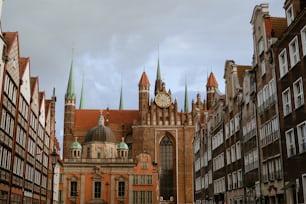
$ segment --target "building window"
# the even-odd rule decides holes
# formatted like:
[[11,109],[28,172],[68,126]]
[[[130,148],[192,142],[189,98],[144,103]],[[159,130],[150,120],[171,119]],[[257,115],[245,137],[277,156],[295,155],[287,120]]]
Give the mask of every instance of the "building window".
[[303,56],[305,56],[306,54],[306,26],[304,26],[301,31],[301,38],[302,44]]
[[279,55],[279,64],[280,74],[280,78],[282,78],[288,71],[288,67],[287,56],[286,49],[283,49],[281,53]]
[[146,162],[142,162],[142,169],[148,169],[148,163]]
[[292,23],[294,19],[294,15],[293,8],[292,4],[287,8],[286,12],[287,24],[288,26]]
[[236,151],[237,159],[238,161],[241,157],[241,149],[240,142],[239,140],[236,144]]
[[164,137],[163,138],[160,143],[160,192],[160,196],[165,200],[169,200],[171,196],[173,196],[174,195],[173,190],[174,190],[173,179],[174,175],[173,174],[173,142],[171,138],[168,135]]
[[299,146],[299,152],[301,153],[306,152],[306,123],[304,120],[304,122],[298,125],[297,127],[297,131]]
[[125,195],[125,182],[123,181],[119,181],[118,184],[118,197],[124,197]]
[[228,190],[232,190],[232,175],[230,174],[227,175],[228,179]]
[[264,76],[266,73],[266,69],[265,60],[262,60],[261,63],[261,76]]
[[236,161],[236,155],[235,144],[231,146],[231,161],[234,162]]
[[291,113],[292,109],[291,108],[291,101],[290,88],[288,88],[284,91],[283,91],[282,95],[283,105],[283,110],[284,116],[285,116]]
[[294,130],[293,128],[291,129],[286,131],[286,140],[287,150],[287,154],[288,158],[296,154],[295,139]]
[[101,198],[101,186],[102,186],[100,181],[95,181],[94,184],[94,198]]
[[303,89],[302,78],[300,77],[299,79],[295,81],[293,85],[294,89],[294,97],[295,107],[296,109],[303,105],[304,103],[304,98]]
[[231,162],[231,149],[229,148],[227,148],[226,152],[227,164],[228,166]]
[[242,179],[242,170],[240,170],[242,169],[238,170],[237,175],[238,184],[238,188],[242,187],[243,186]]
[[293,68],[300,60],[299,55],[299,51],[298,40],[297,35],[289,44],[289,52],[290,58],[291,68]]
[[71,197],[75,197],[78,196],[77,193],[77,182],[75,181],[71,181],[70,184],[70,195]]

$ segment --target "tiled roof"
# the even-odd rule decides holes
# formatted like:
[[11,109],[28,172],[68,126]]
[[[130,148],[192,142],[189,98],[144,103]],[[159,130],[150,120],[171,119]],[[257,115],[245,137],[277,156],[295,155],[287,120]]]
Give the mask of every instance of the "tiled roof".
[[19,65],[20,77],[22,77],[25,71],[26,67],[26,66],[29,62],[29,58],[19,58]]
[[282,17],[270,17],[265,21],[266,27],[266,34],[268,38],[273,37],[280,38],[287,27],[287,23],[286,18]]
[[18,35],[18,32],[4,32],[3,35],[7,44],[7,53],[10,53],[11,47],[12,49],[13,42],[17,39]]
[[218,84],[216,79],[213,73],[214,72],[211,72],[207,80],[207,84],[206,87],[210,86],[211,87],[216,87],[217,89],[218,85]]
[[146,74],[146,72],[143,72],[141,78],[139,82],[139,85],[150,85],[150,83]]
[[246,70],[251,70],[252,68],[252,66],[242,65],[237,65],[237,73],[240,87],[243,87],[243,81],[244,75]]
[[110,123],[123,124],[129,125],[128,124],[132,125],[135,120],[137,120],[138,116],[138,110],[88,110],[80,109],[82,110],[78,109],[75,112],[75,128],[82,128],[89,129],[98,125],[98,119],[101,112],[102,111],[104,117],[106,121],[107,119]]

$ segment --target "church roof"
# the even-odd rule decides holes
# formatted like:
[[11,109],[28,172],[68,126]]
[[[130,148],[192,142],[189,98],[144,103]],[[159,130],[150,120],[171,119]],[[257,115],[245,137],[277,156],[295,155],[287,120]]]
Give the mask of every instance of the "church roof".
[[150,83],[146,74],[146,72],[143,72],[141,78],[139,82],[139,86],[142,85],[150,85]]
[[93,127],[97,124],[97,119],[99,116],[101,111],[103,112],[104,118],[108,120],[112,123],[117,123],[117,124],[121,123],[125,123],[127,125],[132,125],[134,122],[138,117],[138,110],[91,110],[87,109],[83,110],[76,109],[75,112],[75,127],[78,128],[82,128],[89,129]]
[[218,86],[217,80],[216,79],[213,73],[214,72],[211,72],[208,78],[206,87],[213,87],[217,88]]
[[98,124],[98,125],[89,130],[89,131],[85,138],[85,143],[90,142],[110,142],[115,143],[116,141],[115,136],[111,129],[108,127],[104,125],[104,118],[101,112],[100,114]]

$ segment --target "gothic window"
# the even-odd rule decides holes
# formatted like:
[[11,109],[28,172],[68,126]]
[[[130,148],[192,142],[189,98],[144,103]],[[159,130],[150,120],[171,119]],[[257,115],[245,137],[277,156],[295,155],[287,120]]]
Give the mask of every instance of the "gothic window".
[[163,200],[170,200],[170,197],[172,197],[174,188],[173,181],[174,181],[173,176],[173,148],[173,143],[172,139],[168,136],[166,136],[161,140],[160,145],[160,192],[160,196],[163,197]]

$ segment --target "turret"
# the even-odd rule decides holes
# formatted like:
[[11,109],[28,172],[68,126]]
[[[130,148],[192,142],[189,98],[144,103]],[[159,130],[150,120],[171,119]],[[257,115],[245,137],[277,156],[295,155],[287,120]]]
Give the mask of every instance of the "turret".
[[150,83],[147,76],[145,72],[143,72],[143,73],[140,80],[138,85],[139,87],[139,120],[141,124],[146,124],[147,118],[147,114],[149,110],[149,98],[150,94],[149,91]]
[[65,102],[64,121],[64,132],[63,157],[65,158],[69,156],[69,145],[72,143],[73,139],[73,133],[72,131],[74,126],[75,114],[75,103],[76,99],[74,87],[74,79],[73,60],[71,63],[69,78],[67,86],[67,90],[65,96]]
[[207,108],[208,110],[212,108],[214,99],[215,92],[218,87],[218,84],[216,79],[213,73],[211,72],[207,80],[206,88],[207,98]]

